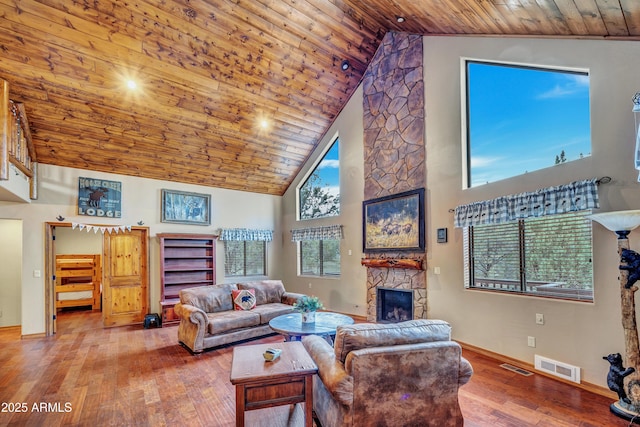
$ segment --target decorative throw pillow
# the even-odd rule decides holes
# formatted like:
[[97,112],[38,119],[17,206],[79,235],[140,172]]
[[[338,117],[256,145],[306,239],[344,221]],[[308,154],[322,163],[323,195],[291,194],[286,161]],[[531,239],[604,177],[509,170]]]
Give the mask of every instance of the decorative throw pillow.
[[270,303],[280,303],[283,295],[285,292],[285,288],[281,280],[263,280],[261,281],[257,281],[240,283],[236,284],[238,289],[255,289],[256,293],[255,293],[257,300],[257,305],[260,305]]
[[242,290],[232,290],[232,296],[235,310],[249,310],[253,309],[256,305],[256,298],[254,289],[244,289]]

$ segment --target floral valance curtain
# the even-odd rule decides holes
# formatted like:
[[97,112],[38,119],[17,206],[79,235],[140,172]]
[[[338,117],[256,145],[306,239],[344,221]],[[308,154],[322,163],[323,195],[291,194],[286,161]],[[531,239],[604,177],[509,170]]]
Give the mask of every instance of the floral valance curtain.
[[536,217],[589,209],[598,208],[599,204],[597,189],[597,178],[573,182],[569,184],[546,188],[531,192],[505,196],[490,200],[482,201],[456,207],[455,211],[454,225],[459,228],[483,224],[496,224],[531,217]]
[[271,230],[254,229],[238,228],[232,229],[221,229],[220,236],[220,240],[227,241],[273,241],[273,231]]
[[343,225],[333,225],[329,226],[310,228],[296,229],[291,231],[292,233],[292,241],[295,242],[305,240],[318,240],[343,239]]

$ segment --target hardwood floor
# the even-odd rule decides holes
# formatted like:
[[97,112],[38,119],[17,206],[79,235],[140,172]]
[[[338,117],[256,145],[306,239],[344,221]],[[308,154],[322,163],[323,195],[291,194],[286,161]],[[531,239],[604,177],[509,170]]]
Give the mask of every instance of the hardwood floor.
[[[220,348],[194,357],[177,343],[177,327],[146,330],[140,327],[101,328],[100,313],[71,312],[59,314],[57,335],[49,338],[19,339],[19,329],[0,329],[0,426],[160,426],[171,425],[194,426],[233,426],[235,422],[235,400],[233,387],[229,381],[232,347]],[[475,372],[470,382],[459,390],[460,401],[466,427],[495,426],[580,426],[584,427],[625,426],[630,424],[608,412],[611,399],[538,375],[526,377],[499,367],[501,362],[467,350],[463,353],[473,365]],[[278,335],[240,345],[280,341]]]

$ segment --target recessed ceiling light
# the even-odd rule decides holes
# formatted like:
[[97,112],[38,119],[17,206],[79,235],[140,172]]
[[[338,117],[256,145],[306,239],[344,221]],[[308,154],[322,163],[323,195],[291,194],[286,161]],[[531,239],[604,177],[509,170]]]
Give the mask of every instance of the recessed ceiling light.
[[128,80],[127,82],[127,86],[128,88],[133,90],[137,88],[137,83],[133,80]]
[[398,23],[402,23],[405,22],[405,18],[402,16],[398,16],[397,15],[396,20]]
[[350,67],[350,65],[349,61],[345,59],[341,64],[341,68],[343,71],[347,71]]

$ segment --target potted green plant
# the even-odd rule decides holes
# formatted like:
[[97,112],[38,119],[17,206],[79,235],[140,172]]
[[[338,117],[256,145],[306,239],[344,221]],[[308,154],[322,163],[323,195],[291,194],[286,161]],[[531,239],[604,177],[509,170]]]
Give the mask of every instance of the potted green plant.
[[296,301],[293,305],[293,308],[297,311],[301,313],[303,323],[311,323],[315,322],[315,315],[316,311],[324,308],[322,303],[317,296],[303,296]]

